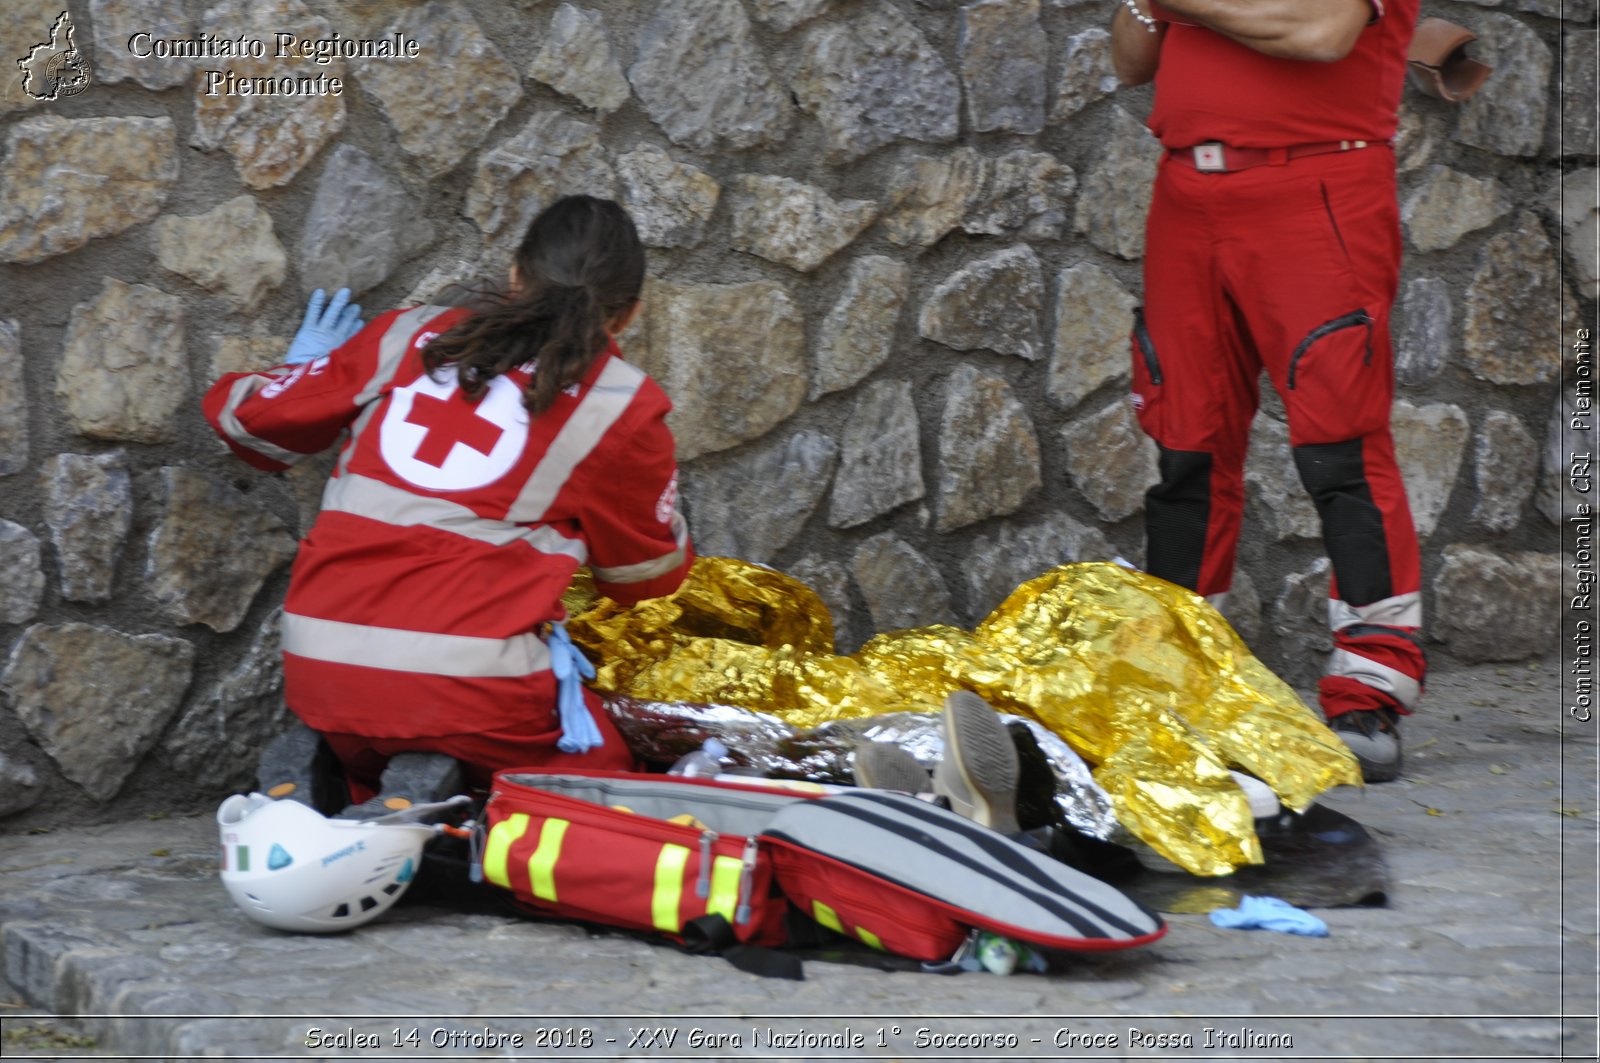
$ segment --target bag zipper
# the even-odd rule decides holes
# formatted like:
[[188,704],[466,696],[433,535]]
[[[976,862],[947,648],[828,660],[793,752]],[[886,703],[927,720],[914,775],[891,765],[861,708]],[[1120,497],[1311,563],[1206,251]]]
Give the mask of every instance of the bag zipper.
[[1311,345],[1330,334],[1350,327],[1363,326],[1367,329],[1366,350],[1362,365],[1370,365],[1373,356],[1372,335],[1373,318],[1362,308],[1347,313],[1314,328],[1300,343],[1291,355],[1287,378],[1287,389],[1295,390],[1298,364]]

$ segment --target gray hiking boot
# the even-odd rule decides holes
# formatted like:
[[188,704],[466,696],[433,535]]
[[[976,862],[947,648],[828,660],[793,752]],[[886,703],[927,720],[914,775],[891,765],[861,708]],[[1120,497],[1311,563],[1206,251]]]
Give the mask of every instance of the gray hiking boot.
[[969,691],[957,691],[947,696],[942,724],[945,754],[934,774],[934,791],[948,800],[951,810],[1002,833],[1014,834],[1020,831],[1015,809],[1020,768],[1016,747],[998,713],[988,703]]
[[1335,717],[1327,724],[1353,753],[1361,767],[1364,781],[1371,783],[1393,781],[1399,777],[1404,760],[1396,713],[1386,709],[1348,711]]
[[882,789],[914,794],[930,792],[932,788],[929,774],[911,754],[898,746],[889,743],[868,741],[858,744],[855,749],[852,770],[856,785],[863,788]]
[[436,804],[463,792],[464,780],[459,764],[455,759],[442,754],[421,752],[408,752],[395,755],[390,759],[381,776],[379,794],[362,803],[346,807],[336,818],[366,820],[402,812],[416,806]]
[[302,723],[296,722],[289,729],[269,742],[257,763],[257,790],[269,797],[296,801],[324,814],[342,807],[349,799],[337,759],[315,731]]

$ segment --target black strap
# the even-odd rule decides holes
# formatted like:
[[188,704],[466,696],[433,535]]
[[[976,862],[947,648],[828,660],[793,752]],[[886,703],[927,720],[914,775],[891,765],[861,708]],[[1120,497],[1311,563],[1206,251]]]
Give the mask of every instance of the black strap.
[[710,913],[686,922],[681,931],[686,950],[696,954],[719,954],[737,969],[757,976],[804,980],[803,965],[797,957],[772,949],[739,943],[728,920],[720,914]]

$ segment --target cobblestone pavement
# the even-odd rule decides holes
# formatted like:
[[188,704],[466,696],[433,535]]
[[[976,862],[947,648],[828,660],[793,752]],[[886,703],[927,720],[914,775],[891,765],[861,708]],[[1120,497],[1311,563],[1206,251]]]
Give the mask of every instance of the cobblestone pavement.
[[4,1057],[289,1058],[877,1058],[1594,1059],[1596,1042],[1596,744],[1594,727],[1569,721],[1561,704],[1558,661],[1445,670],[1431,678],[1425,713],[1409,722],[1405,781],[1329,796],[1325,802],[1360,820],[1383,845],[1390,873],[1389,907],[1319,909],[1331,932],[1322,939],[1214,928],[1202,915],[1172,915],[1170,934],[1150,948],[1085,959],[1050,976],[929,975],[810,960],[803,982],[763,979],[623,935],[410,905],[345,937],[291,936],[259,929],[234,910],[216,879],[216,836],[209,816],[145,820],[0,838],[0,932],[7,984],[0,1002]]

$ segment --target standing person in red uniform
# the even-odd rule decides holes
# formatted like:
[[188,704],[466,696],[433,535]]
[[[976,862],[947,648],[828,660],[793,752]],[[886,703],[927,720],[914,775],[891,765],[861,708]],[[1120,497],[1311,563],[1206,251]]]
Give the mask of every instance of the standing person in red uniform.
[[541,765],[629,769],[635,761],[578,674],[590,668],[565,637],[561,599],[579,565],[590,565],[598,591],[625,604],[670,593],[681,584],[694,558],[685,523],[677,509],[673,437],[663,421],[671,405],[655,381],[622,359],[613,339],[636,316],[645,269],[644,251],[628,214],[611,201],[575,196],[557,201],[533,220],[516,253],[508,298],[481,312],[427,306],[387,312],[333,350],[311,350],[297,364],[222,377],[204,397],[204,414],[234,453],[256,468],[275,472],[331,446],[347,431],[316,522],[299,548],[283,612],[286,704],[338,754],[355,803],[391,788],[384,769],[403,754],[433,754],[423,762],[456,759],[479,787],[499,768]]
[[1133,401],[1143,428],[1159,446],[1160,480],[1147,494],[1148,571],[1217,601],[1230,587],[1244,498],[1243,463],[1263,366],[1284,401],[1294,462],[1319,514],[1333,572],[1329,612],[1336,645],[1318,692],[1325,717],[1360,760],[1367,781],[1393,780],[1402,766],[1398,720],[1418,702],[1424,677],[1418,546],[1388,427],[1394,377],[1389,326],[1401,256],[1392,139],[1419,0],[1122,0],[1112,22],[1113,61],[1124,85],[1156,81],[1149,126],[1165,147],[1147,221],[1144,300],[1133,334]]

